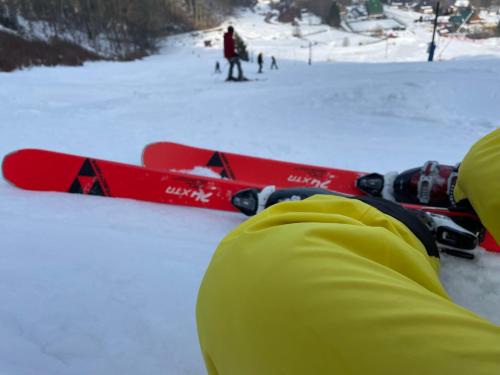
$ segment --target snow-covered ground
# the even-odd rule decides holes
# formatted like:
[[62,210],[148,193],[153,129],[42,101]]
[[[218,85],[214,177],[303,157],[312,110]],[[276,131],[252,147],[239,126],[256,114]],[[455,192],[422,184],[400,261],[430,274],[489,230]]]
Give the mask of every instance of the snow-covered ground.
[[357,21],[353,21],[349,22],[349,26],[352,31],[356,33],[362,33],[370,31],[374,31],[378,29],[381,30],[402,29],[403,25],[399,23],[395,20],[391,18],[386,18],[382,19],[378,19]]
[[[159,55],[131,63],[92,63],[80,68],[38,68],[0,75],[0,156],[19,148],[42,148],[138,164],[143,146],[154,141],[165,140],[299,162],[384,172],[417,166],[430,159],[448,163],[458,162],[474,141],[499,126],[500,62],[496,39],[479,43],[452,41],[441,58],[449,61],[426,63],[426,44],[430,38],[430,26],[412,23],[413,16],[394,9],[400,19],[413,25],[396,39],[367,45],[358,43],[369,38],[303,22],[302,33],[311,35],[300,40],[292,36],[292,26],[264,23],[263,8],[232,21],[253,52],[263,51],[266,59],[264,74],[258,76],[256,64],[243,64],[247,76],[261,80],[245,83],[225,83],[223,75],[212,74],[216,60],[221,61],[220,30],[171,38]],[[199,351],[194,314],[197,289],[213,251],[222,237],[246,218],[239,214],[98,197],[22,191],[0,180],[0,373],[13,375],[205,374]],[[443,256],[442,281],[456,302],[500,325],[500,255],[477,249],[474,262]],[[269,71],[269,55],[278,57],[279,71]],[[312,66],[307,65],[309,40],[314,41]],[[214,39],[215,48],[203,48],[205,39]],[[436,55],[447,41],[441,38]],[[352,41],[348,47],[342,47],[346,37]]]

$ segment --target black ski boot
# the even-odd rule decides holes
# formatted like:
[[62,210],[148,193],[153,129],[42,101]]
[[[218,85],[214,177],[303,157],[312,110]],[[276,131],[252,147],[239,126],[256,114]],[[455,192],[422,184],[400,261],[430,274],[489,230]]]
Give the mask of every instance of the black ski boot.
[[356,182],[356,187],[371,196],[377,197],[381,197],[384,188],[385,182],[384,175],[377,173],[372,173],[363,176],[359,178]]
[[249,189],[243,190],[235,194],[232,198],[232,204],[247,216],[253,216],[262,210],[275,204],[286,201],[293,201],[302,200],[317,194],[338,195],[342,195],[325,189],[311,187],[299,188],[275,189],[274,186],[269,186],[261,190],[255,189]]

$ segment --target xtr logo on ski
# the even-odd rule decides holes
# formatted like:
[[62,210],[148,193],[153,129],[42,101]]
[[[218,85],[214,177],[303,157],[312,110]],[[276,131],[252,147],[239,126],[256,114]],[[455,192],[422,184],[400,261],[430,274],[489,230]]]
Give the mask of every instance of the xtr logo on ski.
[[173,195],[181,197],[186,197],[194,199],[196,201],[204,203],[209,203],[211,197],[213,193],[207,193],[200,189],[197,190],[189,188],[182,188],[169,186],[165,189],[165,193],[169,195]]
[[322,181],[320,180],[312,177],[308,177],[293,175],[289,175],[287,179],[287,181],[296,183],[298,184],[311,186],[319,188],[328,188],[330,184],[333,181],[329,180]]

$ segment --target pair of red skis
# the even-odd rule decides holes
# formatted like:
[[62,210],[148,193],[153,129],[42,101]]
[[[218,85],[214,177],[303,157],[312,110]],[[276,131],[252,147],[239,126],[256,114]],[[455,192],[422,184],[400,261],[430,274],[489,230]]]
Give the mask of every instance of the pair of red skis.
[[[365,195],[362,191],[356,188],[355,181],[366,173],[354,171],[306,165],[199,148],[168,142],[152,143],[144,148],[142,160],[144,167],[43,150],[31,149],[18,150],[5,156],[2,163],[2,169],[5,179],[20,188],[32,190],[66,192],[120,198],[128,198],[152,202],[182,205],[232,211],[238,211],[231,203],[231,198],[239,191],[250,188],[261,189],[269,184],[280,188],[306,186],[320,187],[352,195]],[[450,216],[465,216],[475,220],[479,219],[472,213],[450,211],[445,208],[408,204],[402,204],[407,207]],[[491,251],[500,251],[500,247],[488,233],[480,246]],[[207,175],[217,173],[220,178],[188,174],[196,167],[204,167]]]

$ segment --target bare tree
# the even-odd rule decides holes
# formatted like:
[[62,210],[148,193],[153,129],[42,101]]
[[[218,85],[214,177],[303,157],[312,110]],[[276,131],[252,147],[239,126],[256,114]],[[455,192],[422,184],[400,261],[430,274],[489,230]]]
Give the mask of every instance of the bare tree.
[[98,50],[118,55],[125,55],[131,53],[149,53],[156,48],[158,39],[173,32],[213,26],[221,21],[221,16],[231,11],[234,6],[249,4],[256,0],[0,0],[0,23],[13,28],[20,16],[29,24],[31,29],[45,30],[48,36],[64,39],[69,39],[80,44],[85,43]]

